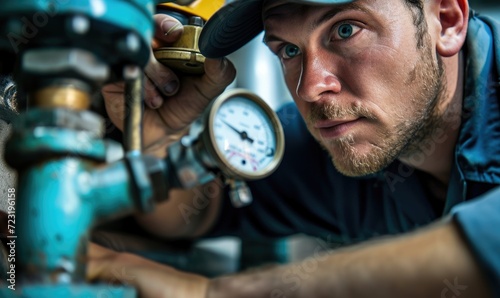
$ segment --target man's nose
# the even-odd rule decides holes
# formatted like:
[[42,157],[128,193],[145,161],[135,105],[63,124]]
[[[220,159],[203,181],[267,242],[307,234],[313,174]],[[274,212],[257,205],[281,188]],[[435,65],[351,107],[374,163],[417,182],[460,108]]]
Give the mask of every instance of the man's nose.
[[325,96],[339,93],[341,90],[341,83],[335,72],[335,58],[324,52],[314,52],[302,55],[302,67],[299,80],[297,85],[296,92],[298,98],[308,102],[318,101]]

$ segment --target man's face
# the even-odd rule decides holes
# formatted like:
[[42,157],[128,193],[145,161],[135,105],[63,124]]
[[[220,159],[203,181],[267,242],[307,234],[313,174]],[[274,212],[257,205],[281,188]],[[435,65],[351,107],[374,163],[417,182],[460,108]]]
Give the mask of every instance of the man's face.
[[438,102],[444,92],[443,70],[434,52],[430,35],[425,35],[423,42],[423,47],[419,47],[412,13],[402,0],[360,0],[347,5],[309,6],[291,4],[279,0],[265,2],[263,12],[266,44],[281,60],[286,83],[300,112],[313,136],[328,150],[337,169],[346,175],[359,176],[380,171],[397,158],[414,153],[418,148],[418,143],[428,137],[439,124]]

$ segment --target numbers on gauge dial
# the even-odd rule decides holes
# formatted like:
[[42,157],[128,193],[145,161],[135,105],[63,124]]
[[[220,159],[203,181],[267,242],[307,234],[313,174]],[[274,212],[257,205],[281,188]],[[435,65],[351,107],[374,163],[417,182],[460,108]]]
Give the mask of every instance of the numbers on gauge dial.
[[276,140],[275,131],[272,122],[265,112],[258,104],[251,100],[243,97],[233,97],[224,102],[216,113],[214,120],[214,135],[217,147],[227,162],[234,168],[242,172],[250,174],[261,171],[272,162],[275,156],[276,146]]

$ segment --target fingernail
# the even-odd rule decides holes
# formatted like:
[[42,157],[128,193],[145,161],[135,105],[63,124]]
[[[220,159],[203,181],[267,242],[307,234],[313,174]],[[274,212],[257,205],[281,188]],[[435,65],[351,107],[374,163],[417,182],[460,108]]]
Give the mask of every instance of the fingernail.
[[156,96],[152,99],[151,104],[152,108],[155,109],[159,108],[162,104],[163,100],[161,97],[162,96]]
[[169,20],[167,20],[162,23],[161,27],[163,31],[165,36],[166,36],[177,30],[181,28],[182,26],[183,25],[178,22]]
[[156,107],[155,102],[154,104],[154,99],[150,99],[152,100],[145,101],[148,107],[152,109],[155,109]]
[[164,86],[164,90],[168,95],[172,94],[177,91],[178,86],[178,82],[176,81],[171,81],[165,85]]

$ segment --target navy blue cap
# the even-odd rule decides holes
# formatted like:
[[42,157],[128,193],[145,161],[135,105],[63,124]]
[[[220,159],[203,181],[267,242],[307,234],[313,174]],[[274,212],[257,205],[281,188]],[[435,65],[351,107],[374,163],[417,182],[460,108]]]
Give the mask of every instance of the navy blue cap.
[[[262,11],[262,6],[264,2],[270,0],[236,0],[224,6],[211,17],[205,25],[199,39],[199,47],[200,51],[205,57],[212,58],[218,58],[226,56],[232,53],[242,47],[256,36],[263,30]],[[354,0],[292,0],[288,2],[307,4],[338,4],[350,2]]]

